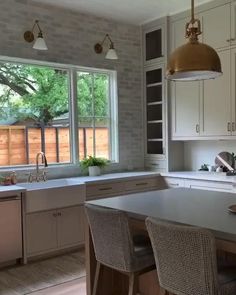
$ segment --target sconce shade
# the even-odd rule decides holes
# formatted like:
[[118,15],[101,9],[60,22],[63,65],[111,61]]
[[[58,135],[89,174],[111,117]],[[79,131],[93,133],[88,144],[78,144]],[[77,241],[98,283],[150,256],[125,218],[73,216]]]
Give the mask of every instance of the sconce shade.
[[39,33],[38,37],[35,42],[33,46],[33,49],[40,50],[48,50],[48,48],[44,39],[42,35],[42,34]]
[[114,48],[110,48],[107,53],[105,57],[107,59],[117,60],[118,58],[118,56],[115,49]]
[[169,79],[176,81],[189,81],[198,80],[213,79],[218,77],[222,75],[221,64],[220,59],[216,51],[211,47],[205,44],[197,42],[188,42],[188,43],[177,48],[171,55],[168,62],[166,77]]
[[109,49],[106,54],[105,58],[107,59],[116,60],[118,59],[118,56],[115,49],[114,48],[114,44],[111,39],[109,35],[110,34],[106,34],[102,42],[101,43],[97,43],[94,45],[94,49],[97,54],[101,54],[103,51],[103,45],[106,40],[108,40],[110,44],[109,45]]

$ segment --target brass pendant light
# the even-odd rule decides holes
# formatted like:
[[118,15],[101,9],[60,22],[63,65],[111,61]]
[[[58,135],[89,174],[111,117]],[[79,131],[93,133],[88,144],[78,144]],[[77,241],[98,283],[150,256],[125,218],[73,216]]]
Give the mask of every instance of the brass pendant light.
[[198,37],[201,33],[201,25],[199,19],[195,19],[194,14],[194,0],[191,0],[191,20],[186,25],[186,36],[189,40],[188,43],[179,47],[173,52],[169,58],[166,75],[166,79],[177,81],[189,81],[200,80],[213,79],[218,77],[222,75],[221,64],[220,59],[216,51],[211,47],[198,41]]

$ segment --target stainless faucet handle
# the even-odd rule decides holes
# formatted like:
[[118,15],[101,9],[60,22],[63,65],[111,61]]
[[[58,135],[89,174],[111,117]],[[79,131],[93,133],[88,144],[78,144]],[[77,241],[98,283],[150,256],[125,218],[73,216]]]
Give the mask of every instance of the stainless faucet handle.
[[32,173],[31,171],[28,175],[27,173],[28,177],[27,181],[31,183],[33,182],[34,176]]
[[42,176],[43,181],[46,181],[47,179],[47,172],[48,171],[44,170]]

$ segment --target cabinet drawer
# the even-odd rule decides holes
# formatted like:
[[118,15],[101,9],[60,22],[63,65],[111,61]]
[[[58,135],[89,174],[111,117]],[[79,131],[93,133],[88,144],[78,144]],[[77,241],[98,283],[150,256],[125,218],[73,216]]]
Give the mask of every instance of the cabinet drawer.
[[104,197],[112,195],[122,193],[120,192],[124,191],[124,185],[121,183],[108,183],[104,184],[88,185],[87,184],[86,191],[86,198],[87,200],[92,198],[93,197]]
[[160,170],[164,172],[166,169],[166,161],[164,160],[146,160],[145,162],[145,166],[152,170],[155,170],[160,171]]
[[155,188],[158,186],[158,178],[149,178],[147,179],[133,180],[125,183],[125,190],[128,191],[145,190]]
[[233,193],[234,192],[234,188],[232,184],[230,183],[222,183],[211,181],[202,181],[188,180],[190,181],[186,181],[186,187],[192,188],[194,189],[198,189],[214,191],[231,192]]
[[166,184],[168,188],[173,188],[184,187],[185,185],[185,180],[180,178],[165,177],[164,179],[165,179]]

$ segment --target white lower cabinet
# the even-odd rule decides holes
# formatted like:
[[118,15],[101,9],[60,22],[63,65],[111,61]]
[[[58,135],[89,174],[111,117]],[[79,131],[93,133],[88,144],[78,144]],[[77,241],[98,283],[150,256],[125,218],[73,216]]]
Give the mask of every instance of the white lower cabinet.
[[169,177],[165,177],[165,180],[167,188],[172,188],[185,187],[185,179],[177,178]]
[[47,211],[42,212],[30,213],[26,215],[26,241],[27,255],[28,257],[45,253],[52,251],[58,250],[63,248],[75,246],[84,243],[84,209],[82,204],[81,206],[77,206],[53,210]]
[[185,183],[185,187],[196,189],[207,190],[213,191],[217,191],[233,193],[234,191],[234,187],[232,183],[227,183],[214,181],[210,181],[192,180],[186,180]]

